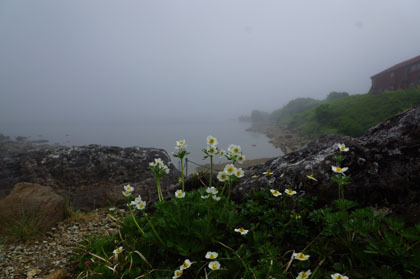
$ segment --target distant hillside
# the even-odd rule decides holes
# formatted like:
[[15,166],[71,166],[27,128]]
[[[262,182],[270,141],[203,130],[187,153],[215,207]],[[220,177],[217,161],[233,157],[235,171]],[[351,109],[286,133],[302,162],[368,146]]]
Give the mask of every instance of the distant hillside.
[[287,127],[296,129],[305,135],[312,137],[317,137],[327,134],[336,134],[347,135],[355,137],[361,136],[371,127],[398,113],[402,112],[420,103],[420,88],[415,89],[402,90],[387,92],[380,94],[369,94],[345,96],[345,97],[330,101],[327,100],[301,113],[297,113],[287,121]]

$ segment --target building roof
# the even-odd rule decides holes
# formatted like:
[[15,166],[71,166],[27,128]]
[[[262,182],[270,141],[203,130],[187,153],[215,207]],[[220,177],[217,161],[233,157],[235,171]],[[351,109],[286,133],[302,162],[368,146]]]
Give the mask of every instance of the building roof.
[[392,71],[402,67],[407,66],[411,64],[416,62],[420,62],[420,55],[415,57],[397,64],[383,71],[372,76],[370,77],[373,78],[384,73]]

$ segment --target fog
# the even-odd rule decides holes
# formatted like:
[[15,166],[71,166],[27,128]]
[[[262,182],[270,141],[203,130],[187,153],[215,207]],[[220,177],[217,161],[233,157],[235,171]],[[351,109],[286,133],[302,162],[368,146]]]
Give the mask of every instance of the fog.
[[108,1],[102,0],[38,1],[1,0],[0,5],[0,126],[34,123],[110,123],[135,122],[141,119],[190,119],[235,118],[242,114],[249,114],[252,109],[270,111],[280,107],[295,97],[324,98],[330,91],[344,91],[354,94],[366,93],[370,87],[370,76],[397,63],[420,54],[420,38],[419,21],[420,1],[416,0],[319,0],[315,1],[293,0],[234,0]]

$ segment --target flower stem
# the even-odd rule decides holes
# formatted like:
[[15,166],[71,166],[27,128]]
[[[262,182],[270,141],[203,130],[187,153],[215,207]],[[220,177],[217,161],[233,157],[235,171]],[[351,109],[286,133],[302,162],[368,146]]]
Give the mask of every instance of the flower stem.
[[182,189],[183,193],[185,191],[184,188],[184,174],[183,170],[184,172],[183,162],[183,158],[180,158],[181,164],[181,181]]
[[161,190],[160,179],[157,178],[156,180],[157,188],[158,197],[159,201],[162,201],[163,199],[163,195]]
[[144,235],[144,232],[139,225],[132,211],[130,206],[129,205],[129,210],[132,218],[137,227],[142,234]]
[[145,216],[147,221],[151,227],[154,233],[158,239],[161,243],[161,244],[165,244],[164,243],[160,237],[155,229],[155,228],[148,217],[147,213],[144,213],[144,217]]
[[212,185],[212,181],[213,171],[213,156],[210,156],[210,172],[209,187],[213,186]]

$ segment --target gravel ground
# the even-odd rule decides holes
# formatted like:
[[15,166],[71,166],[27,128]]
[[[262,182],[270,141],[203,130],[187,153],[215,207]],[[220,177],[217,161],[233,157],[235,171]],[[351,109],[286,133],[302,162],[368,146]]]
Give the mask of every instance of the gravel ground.
[[9,279],[30,279],[34,278],[55,279],[77,278],[77,273],[75,269],[75,264],[71,262],[73,251],[78,245],[86,237],[90,235],[98,235],[117,232],[117,228],[114,221],[108,215],[108,209],[97,209],[85,215],[81,218],[63,221],[53,228],[40,238],[24,243],[5,244],[0,247],[0,278]]

